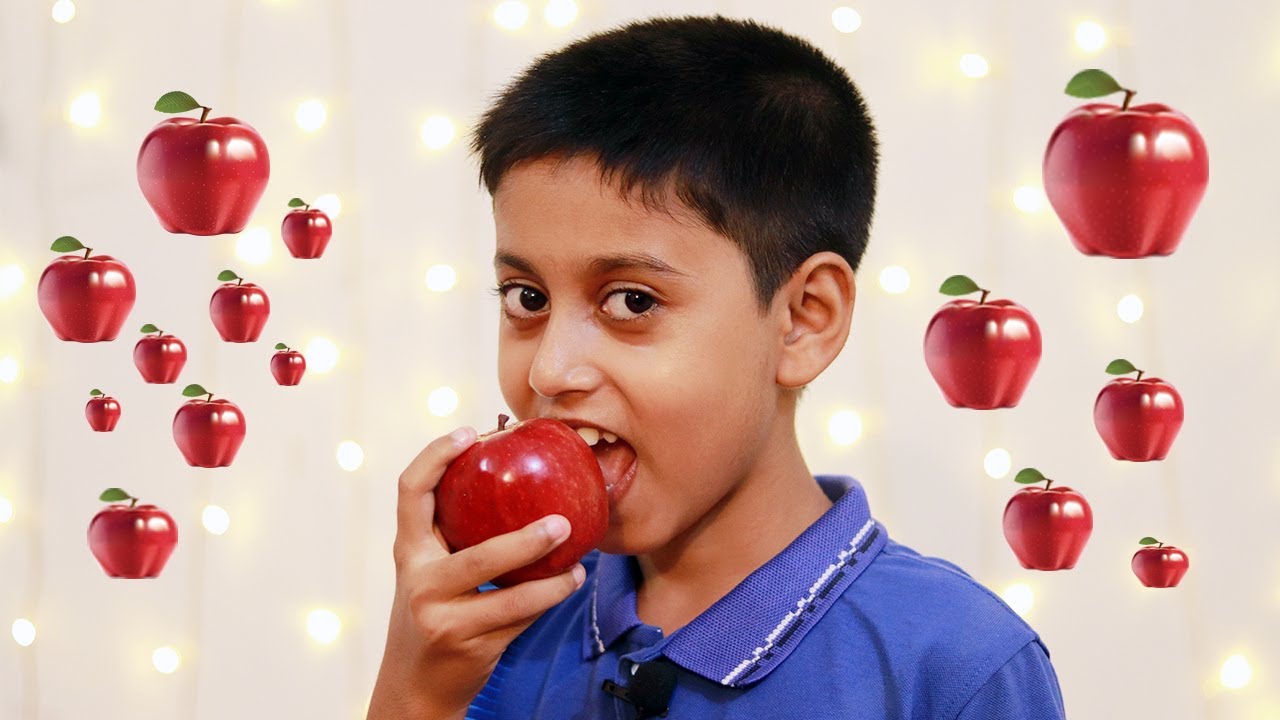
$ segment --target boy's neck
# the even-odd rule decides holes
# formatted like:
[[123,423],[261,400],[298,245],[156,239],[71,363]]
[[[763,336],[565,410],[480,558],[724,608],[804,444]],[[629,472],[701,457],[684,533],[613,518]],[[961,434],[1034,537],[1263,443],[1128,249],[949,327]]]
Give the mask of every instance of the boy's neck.
[[696,524],[657,551],[636,557],[643,576],[637,590],[637,615],[644,623],[661,628],[667,636],[699,615],[757,569],[779,553],[833,505],[809,471],[795,438],[793,422],[784,422],[767,444],[764,452],[749,476]]

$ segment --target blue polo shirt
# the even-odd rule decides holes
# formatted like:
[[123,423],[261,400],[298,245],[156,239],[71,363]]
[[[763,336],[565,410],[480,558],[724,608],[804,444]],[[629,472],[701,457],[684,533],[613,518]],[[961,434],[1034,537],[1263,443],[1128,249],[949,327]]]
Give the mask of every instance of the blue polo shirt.
[[471,720],[586,719],[632,719],[636,708],[601,688],[606,679],[626,686],[636,664],[663,656],[676,666],[676,681],[667,718],[727,718],[889,720],[1061,720],[1065,713],[1056,675],[1040,637],[1004,601],[949,561],[923,555],[888,538],[885,527],[871,516],[864,489],[853,477],[821,474],[814,478],[835,504],[788,546],[695,619],[668,635],[636,616],[636,588],[642,577],[634,557],[593,552],[582,560],[588,575],[581,589],[537,619],[507,649],[466,716]]

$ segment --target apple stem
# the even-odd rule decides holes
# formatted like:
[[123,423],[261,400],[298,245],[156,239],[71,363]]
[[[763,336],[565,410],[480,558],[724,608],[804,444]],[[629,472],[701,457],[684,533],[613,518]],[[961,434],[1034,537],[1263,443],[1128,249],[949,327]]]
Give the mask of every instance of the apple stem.
[[1136,93],[1136,91],[1125,89],[1124,90],[1125,95],[1121,109],[1123,111],[1129,109],[1130,103],[1133,97]]
[[85,254],[84,259],[88,259],[90,254],[92,250],[92,248],[87,248],[86,246],[85,250]]
[[138,498],[134,497],[130,497],[130,507],[131,509],[135,507],[138,501]]
[[237,277],[237,284],[238,286],[242,284],[243,280],[243,278]]
[[1052,479],[1046,478],[1045,479],[1047,484],[1045,490],[1049,490],[1051,486],[1054,481]]
[[510,418],[505,414],[500,413],[498,417],[498,431],[504,430],[507,422]]
[[207,396],[206,402],[211,402],[213,395],[213,393],[207,393],[208,397]]
[[982,294],[980,298],[979,304],[984,304],[988,296],[991,291],[983,289],[981,290]]
[[1144,371],[1139,369],[1137,372],[1137,376],[1136,380],[1141,380],[1142,376],[1144,373]]
[[210,107],[201,106],[202,110],[202,114],[200,119],[200,123],[206,122],[207,116],[212,111]]

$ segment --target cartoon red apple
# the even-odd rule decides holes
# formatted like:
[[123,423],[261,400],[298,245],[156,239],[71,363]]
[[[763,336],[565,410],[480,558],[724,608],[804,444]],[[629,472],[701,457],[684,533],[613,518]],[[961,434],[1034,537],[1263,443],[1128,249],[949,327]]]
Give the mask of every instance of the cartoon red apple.
[[65,253],[85,250],[84,256],[62,255],[45,268],[38,282],[38,305],[59,340],[87,343],[115,340],[136,301],[136,287],[133,275],[124,263],[108,255],[89,257],[93,249],[83,246],[75,237],[63,236],[53,242],[51,249],[56,252]]
[[183,396],[194,398],[208,396],[207,398],[189,400],[180,407],[175,415],[172,426],[174,440],[188,464],[197,467],[213,468],[229,466],[233,461],[246,436],[246,424],[244,415],[237,405],[226,399],[213,399],[213,395],[198,384],[192,384],[183,389]]
[[1183,551],[1173,546],[1164,544],[1151,536],[1141,538],[1139,543],[1144,546],[1135,553],[1131,561],[1131,569],[1144,586],[1156,588],[1177,587],[1189,568],[1189,559]]
[[332,227],[330,217],[320,209],[312,207],[300,198],[293,198],[288,203],[289,207],[296,209],[286,214],[282,222],[281,232],[283,241],[294,258],[312,259],[321,257],[331,237]]
[[1165,459],[1183,423],[1184,407],[1181,396],[1173,386],[1157,377],[1143,378],[1144,372],[1125,359],[1116,359],[1107,366],[1105,371],[1116,376],[1137,372],[1137,378],[1118,378],[1106,384],[1096,398],[1094,409],[1094,421],[1097,430],[1112,456],[1117,459],[1140,462]]
[[1003,299],[987,301],[989,292],[964,275],[954,275],[943,282],[939,290],[944,294],[955,296],[981,291],[980,300],[961,299],[948,302],[933,316],[926,330],[924,345],[926,365],[945,398],[952,406],[985,410],[1017,406],[1041,358],[1042,342],[1039,326],[1028,310],[1012,301]]
[[578,432],[561,421],[545,418],[534,418],[507,425],[508,415],[498,415],[498,428],[483,434],[447,467],[435,491],[435,521],[453,552],[525,526],[549,514],[561,514],[570,522],[570,536],[549,553],[531,564],[496,577],[492,582],[500,587],[559,574],[571,568],[603,539],[608,524],[609,504],[603,472],[593,450]]
[[212,321],[224,341],[241,343],[257,341],[267,321],[270,311],[269,298],[262,288],[252,283],[243,283],[243,279],[231,270],[223,270],[216,279],[225,282],[213,293],[209,308]]
[[1101,69],[1082,70],[1069,81],[1065,92],[1077,98],[1092,98],[1124,92],[1123,104],[1091,103],[1076,108],[1054,129],[1043,159],[1043,178],[1046,195],[1076,248],[1085,254],[1125,258],[1170,255],[1176,250],[1208,184],[1208,159],[1204,140],[1189,118],[1164,104],[1129,105],[1136,91],[1125,88]]
[[268,182],[270,165],[266,144],[256,130],[248,124],[231,117],[208,118],[211,108],[203,106],[187,93],[175,91],[164,94],[155,104],[156,111],[175,114],[201,108],[201,118],[179,117],[161,121],[146,136],[139,151],[136,168],[139,187],[162,227],[168,232],[203,236],[240,232],[247,224]]
[[146,335],[136,343],[133,354],[134,363],[146,383],[155,384],[170,384],[176,381],[187,360],[187,350],[185,344],[178,338],[172,335],[167,335],[155,325],[149,323],[141,327],[142,333],[156,333],[156,335]]
[[1022,566],[1027,569],[1046,570],[1071,569],[1075,566],[1092,532],[1093,518],[1090,506],[1082,495],[1066,486],[1052,487],[1053,482],[1034,468],[1023,468],[1015,477],[1016,482],[1023,484],[1046,482],[1046,487],[1027,487],[1014,494],[1005,507],[1003,518],[1003,530],[1006,540]]
[[88,529],[88,543],[93,554],[107,575],[114,578],[139,579],[157,577],[163,569],[177,544],[178,536],[176,523],[168,513],[154,505],[137,505],[138,499],[119,488],[110,488],[102,492],[99,499],[105,502],[129,501],[129,505],[117,504],[109,505],[94,516]]
[[284,386],[295,386],[299,384],[306,367],[305,357],[299,352],[290,348],[283,343],[277,343],[274,348],[279,351],[273,355],[270,361],[270,370],[278,384]]
[[106,395],[99,389],[95,388],[90,391],[91,398],[85,406],[85,415],[91,428],[96,432],[109,432],[114,430],[121,416],[121,408],[119,403],[116,399]]

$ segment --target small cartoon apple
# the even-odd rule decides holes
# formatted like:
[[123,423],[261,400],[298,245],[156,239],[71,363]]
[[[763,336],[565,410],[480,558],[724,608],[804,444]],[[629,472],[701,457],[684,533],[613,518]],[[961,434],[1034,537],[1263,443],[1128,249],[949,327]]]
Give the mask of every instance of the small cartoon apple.
[[92,520],[88,530],[88,541],[91,551],[107,575],[114,578],[138,579],[158,577],[177,544],[178,536],[176,523],[168,513],[154,505],[137,505],[138,499],[119,488],[108,488],[98,498],[105,502],[129,501],[129,505],[113,504],[98,512]]
[[1173,546],[1164,544],[1151,536],[1141,538],[1139,544],[1144,546],[1135,553],[1131,561],[1131,569],[1145,587],[1166,588],[1177,586],[1189,568],[1189,559],[1183,551]]
[[170,384],[176,381],[187,360],[187,350],[184,343],[178,338],[172,335],[166,335],[164,331],[149,323],[141,327],[142,333],[156,333],[156,335],[146,335],[136,343],[133,353],[134,363],[146,383],[155,384]]
[[1045,487],[1027,487],[1014,494],[1007,503],[1003,517],[1003,530],[1006,540],[1022,566],[1027,569],[1046,570],[1071,569],[1075,566],[1092,532],[1093,518],[1090,506],[1081,494],[1065,486],[1052,487],[1053,481],[1045,477],[1036,468],[1025,468],[1017,473],[1015,481],[1021,484],[1047,483]]
[[59,340],[87,343],[115,340],[136,301],[136,285],[133,275],[124,263],[108,255],[89,257],[93,249],[84,246],[73,236],[61,236],[52,243],[51,248],[54,252],[65,253],[85,250],[84,256],[64,255],[56,259],[45,268],[38,282],[38,305]]
[[246,283],[233,270],[223,270],[216,279],[224,282],[213,294],[210,303],[210,316],[215,327],[224,341],[241,343],[257,341],[269,317],[270,305],[269,298],[262,288],[252,283]]
[[1185,419],[1182,397],[1173,386],[1157,377],[1142,378],[1144,372],[1125,359],[1116,359],[1105,368],[1110,375],[1122,375],[1137,371],[1137,378],[1118,378],[1106,384],[1095,399],[1094,418],[1096,429],[1113,457],[1117,459],[1140,462],[1165,459]]
[[90,391],[91,398],[85,406],[85,415],[91,428],[97,432],[109,432],[114,430],[121,416],[121,407],[116,399],[106,395],[99,389],[95,388]]
[[276,343],[275,348],[278,352],[273,355],[270,361],[270,369],[278,384],[284,386],[295,386],[299,384],[306,367],[305,357],[299,352],[290,348],[283,343]]
[[300,198],[295,197],[287,203],[294,210],[286,214],[282,222],[281,232],[283,241],[294,258],[312,259],[321,257],[331,237],[332,231],[331,221],[327,214],[318,208],[314,208]]
[[198,398],[185,402],[176,412],[172,426],[174,440],[188,464],[197,467],[215,468],[229,466],[233,461],[246,436],[246,424],[244,415],[237,405],[226,399],[213,399],[213,395],[198,384],[192,384],[185,387],[182,393],[185,397]]

